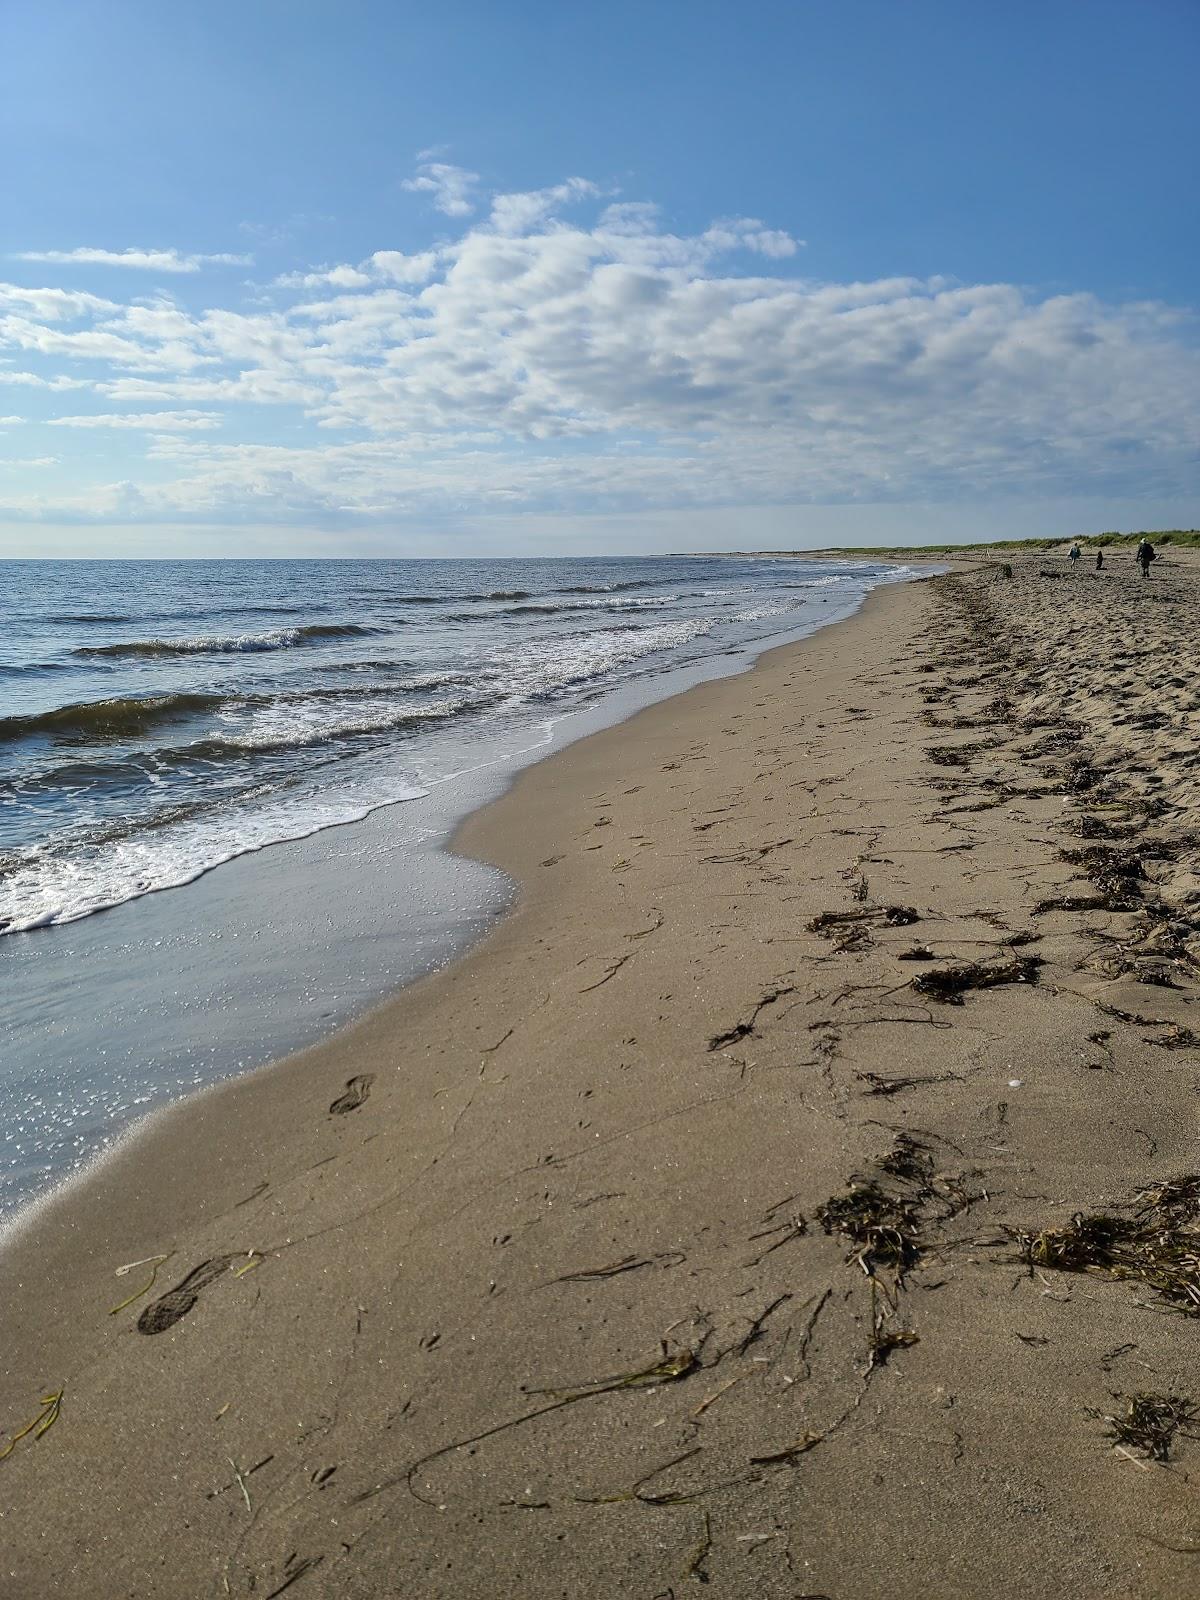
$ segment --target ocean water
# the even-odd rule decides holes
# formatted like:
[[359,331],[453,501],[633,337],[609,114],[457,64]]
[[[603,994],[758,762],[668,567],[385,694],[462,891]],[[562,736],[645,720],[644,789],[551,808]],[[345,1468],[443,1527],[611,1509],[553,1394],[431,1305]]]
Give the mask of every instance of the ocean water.
[[494,875],[439,852],[452,823],[539,755],[692,682],[746,666],[760,650],[850,613],[871,586],[906,574],[864,562],[712,558],[476,561],[0,562],[0,1215],[77,1168],[145,1109],[316,1038],[402,981],[446,959],[506,898]]

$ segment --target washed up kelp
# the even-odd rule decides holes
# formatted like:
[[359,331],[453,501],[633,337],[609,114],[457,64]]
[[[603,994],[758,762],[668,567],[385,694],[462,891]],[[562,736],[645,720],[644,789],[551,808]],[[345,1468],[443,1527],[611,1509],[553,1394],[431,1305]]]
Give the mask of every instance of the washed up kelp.
[[[871,929],[875,927],[889,928],[907,926],[920,920],[920,915],[915,908],[901,905],[863,906],[852,910],[822,912],[808,922],[808,930],[832,942],[838,953],[861,951],[872,944]],[[860,879],[857,893],[860,900],[866,897],[866,879]]]
[[952,1073],[909,1075],[887,1075],[869,1071],[858,1071],[855,1075],[858,1080],[866,1085],[865,1093],[870,1096],[887,1097],[928,1084],[936,1084],[953,1081],[963,1082],[962,1074]]
[[1193,1430],[1197,1421],[1196,1408],[1190,1399],[1180,1396],[1140,1393],[1127,1397],[1124,1411],[1118,1415],[1107,1415],[1103,1418],[1109,1425],[1109,1436],[1120,1446],[1137,1450],[1148,1459],[1164,1462],[1168,1460],[1176,1436],[1194,1437]]
[[1049,909],[1103,909],[1116,912],[1137,910],[1142,904],[1142,884],[1146,879],[1140,856],[1103,845],[1093,845],[1087,847],[1062,851],[1060,855],[1065,862],[1080,869],[1080,873],[1097,891],[1096,896],[1062,898],[1079,900],[1078,906],[1067,907],[1059,900],[1044,901],[1034,907],[1034,915]]
[[1067,1226],[1017,1235],[1024,1256],[1032,1266],[1067,1272],[1094,1272],[1113,1278],[1144,1283],[1184,1315],[1200,1316],[1200,1175],[1189,1174],[1147,1187],[1137,1193],[1127,1207],[1114,1213],[1076,1214]]
[[960,745],[945,745],[928,747],[925,753],[928,759],[935,764],[948,767],[968,768],[976,758],[996,748],[996,741],[988,739]]
[[888,1193],[873,1179],[853,1183],[845,1193],[833,1197],[818,1208],[817,1216],[827,1234],[840,1233],[855,1245],[851,1255],[870,1276],[875,1267],[886,1266],[902,1272],[916,1263],[921,1253],[918,1235],[920,1224],[915,1208],[905,1199]]
[[[917,1267],[927,1247],[921,1233],[925,1224],[943,1222],[974,1201],[957,1178],[936,1176],[931,1148],[911,1134],[899,1133],[891,1150],[877,1162],[878,1177],[853,1177],[845,1191],[830,1198],[816,1212],[826,1234],[840,1235],[852,1244],[847,1260],[856,1263],[868,1278],[870,1291],[870,1330],[864,1382],[897,1351],[919,1343],[919,1335],[901,1319],[901,1297],[907,1273]],[[822,1436],[808,1437],[776,1460],[805,1451]]]
[[878,1163],[879,1177],[852,1177],[846,1190],[818,1206],[816,1215],[827,1235],[840,1234],[853,1244],[849,1259],[858,1263],[870,1278],[878,1267],[891,1267],[899,1278],[921,1258],[922,1208],[934,1197],[933,1162],[928,1150],[911,1135],[899,1134],[893,1147]]
[[926,945],[917,944],[904,951],[896,952],[896,959],[904,961],[923,962],[928,962],[937,960],[936,952]]
[[40,1440],[57,1421],[61,1413],[62,1403],[65,1388],[61,1387],[40,1397],[41,1410],[37,1416],[10,1436],[7,1443],[0,1449],[0,1461],[7,1459],[13,1452],[21,1441],[31,1436],[35,1440]]
[[1018,983],[1033,984],[1037,982],[1039,969],[1044,964],[1041,958],[1034,956],[1014,956],[1008,959],[989,963],[964,963],[920,973],[912,979],[909,987],[915,992],[939,1003],[961,1005],[965,994],[971,991]]
[[837,938],[849,927],[861,922],[875,922],[883,926],[894,927],[910,925],[920,920],[920,915],[914,907],[896,905],[836,912],[830,911],[820,913],[807,924],[809,930],[828,938]]

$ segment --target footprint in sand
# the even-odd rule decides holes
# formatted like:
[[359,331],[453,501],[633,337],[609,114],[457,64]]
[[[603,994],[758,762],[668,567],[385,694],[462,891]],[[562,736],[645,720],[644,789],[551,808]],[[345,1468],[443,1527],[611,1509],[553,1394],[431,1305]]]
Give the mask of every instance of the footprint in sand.
[[329,1110],[331,1114],[345,1114],[360,1107],[368,1097],[375,1074],[366,1073],[351,1077],[347,1082],[344,1092],[330,1104]]
[[228,1270],[235,1256],[223,1255],[201,1263],[174,1288],[144,1310],[138,1320],[137,1329],[141,1334],[152,1335],[167,1331],[192,1310],[202,1291]]

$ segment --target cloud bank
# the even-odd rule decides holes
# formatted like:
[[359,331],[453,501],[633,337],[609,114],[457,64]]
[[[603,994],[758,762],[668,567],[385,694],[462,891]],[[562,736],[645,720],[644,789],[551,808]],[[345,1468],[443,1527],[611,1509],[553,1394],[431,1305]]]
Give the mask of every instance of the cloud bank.
[[[477,175],[429,158],[406,186],[462,225],[457,235],[412,252],[381,247],[363,260],[298,266],[252,298],[188,309],[166,295],[125,303],[76,289],[0,285],[0,385],[23,386],[47,408],[56,446],[122,429],[120,471],[97,480],[94,447],[73,482],[60,465],[50,486],[0,498],[9,519],[152,523],[409,524],[494,514],[611,514],[706,507],[985,502],[1008,496],[1191,494],[1199,487],[1200,367],[1192,318],[1158,303],[1106,304],[1085,293],[1041,295],[1018,286],[900,278],[837,284],[801,276],[802,242],[756,218],[721,218],[696,234],[671,231],[653,205],[618,200],[583,178],[477,202]],[[23,257],[111,266],[111,251]],[[192,263],[232,259],[165,252],[118,252]],[[70,416],[54,411],[57,390],[70,389]]]

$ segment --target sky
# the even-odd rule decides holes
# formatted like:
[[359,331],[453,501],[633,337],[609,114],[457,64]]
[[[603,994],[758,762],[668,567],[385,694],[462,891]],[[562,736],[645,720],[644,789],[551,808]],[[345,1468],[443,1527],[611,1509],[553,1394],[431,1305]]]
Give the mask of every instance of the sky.
[[1197,0],[1006,0],[1005,5],[883,0],[511,0],[211,0],[190,8],[146,0],[44,0],[0,12],[0,556],[449,556],[804,547],[1200,526],[1200,220],[1193,108],[1200,44]]

